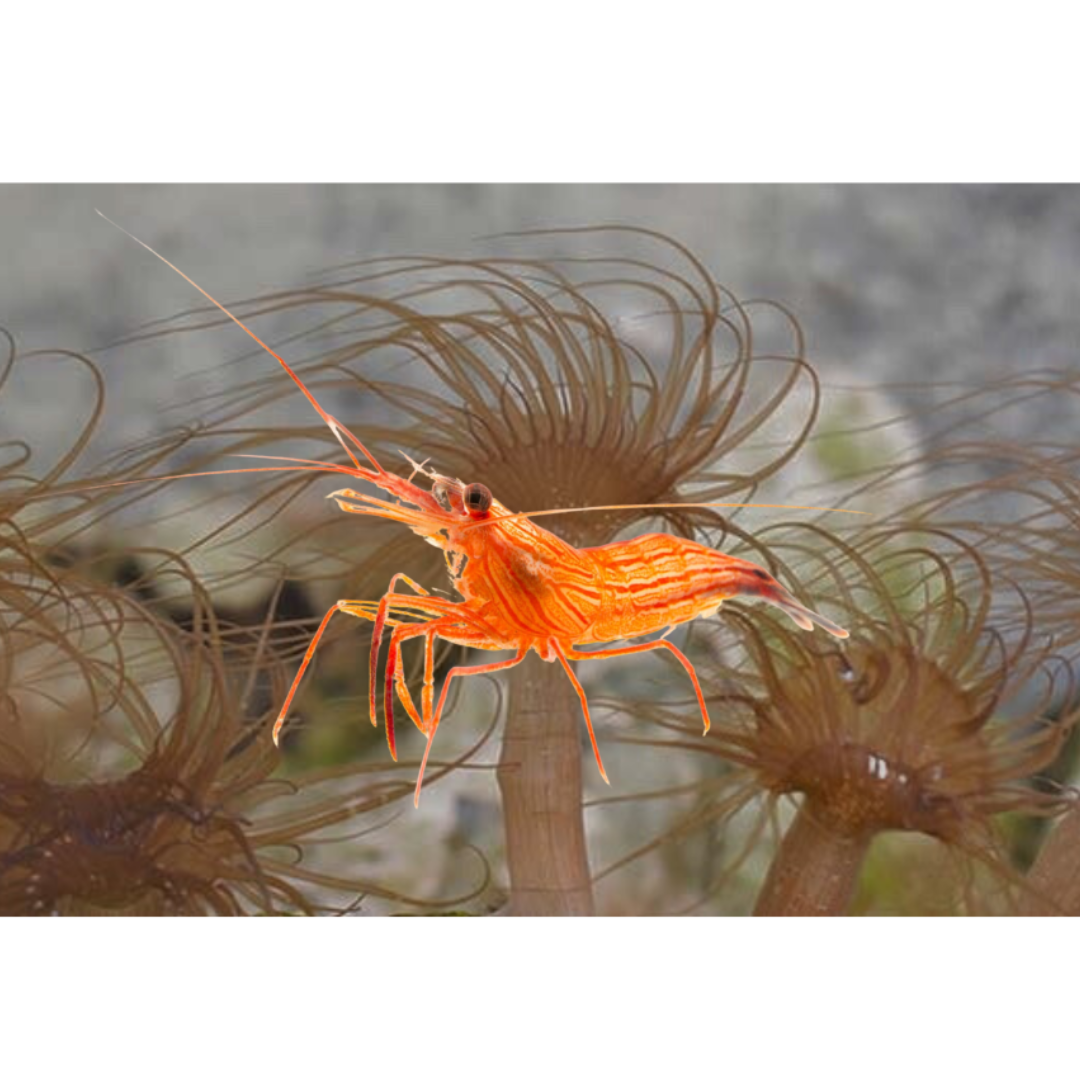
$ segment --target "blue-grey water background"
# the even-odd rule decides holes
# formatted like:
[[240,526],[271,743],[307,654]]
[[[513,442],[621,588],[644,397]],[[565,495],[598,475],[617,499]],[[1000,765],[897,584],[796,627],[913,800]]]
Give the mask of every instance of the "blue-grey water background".
[[[15,335],[21,348],[99,349],[145,323],[197,305],[191,288],[94,213],[97,208],[161,251],[214,294],[230,300],[300,284],[334,265],[382,255],[423,254],[470,257],[499,250],[476,238],[506,230],[618,222],[665,231],[688,245],[720,280],[742,297],[765,296],[783,301],[798,315],[808,336],[808,352],[827,383],[849,381],[906,384],[946,380],[976,384],[1004,373],[1075,365],[1080,354],[1080,190],[1074,187],[497,185],[291,186],[21,186],[0,187],[0,323]],[[221,359],[236,354],[236,340],[217,334],[175,342],[163,350],[122,349],[101,356],[111,398],[100,449],[119,447],[159,430],[161,405],[250,376],[251,368],[222,369]],[[71,411],[65,386],[46,383],[13,388],[2,409],[33,429],[39,450],[63,439]],[[1011,422],[1024,438],[1066,421],[1050,400]],[[918,410],[918,396],[901,388],[896,392]]]

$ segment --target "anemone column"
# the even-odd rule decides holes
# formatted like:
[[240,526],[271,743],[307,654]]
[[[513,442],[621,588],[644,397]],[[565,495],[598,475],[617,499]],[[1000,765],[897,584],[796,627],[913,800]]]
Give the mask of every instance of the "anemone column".
[[572,686],[561,668],[529,658],[510,672],[509,708],[497,775],[503,802],[511,893],[510,913],[514,915],[593,915],[594,907],[582,812],[582,762],[580,704]]
[[862,831],[847,835],[831,827],[815,813],[813,807],[804,804],[786,833],[763,886],[754,911],[755,916],[792,915],[816,916],[841,915],[847,912],[857,884],[860,870],[872,839],[872,832]]

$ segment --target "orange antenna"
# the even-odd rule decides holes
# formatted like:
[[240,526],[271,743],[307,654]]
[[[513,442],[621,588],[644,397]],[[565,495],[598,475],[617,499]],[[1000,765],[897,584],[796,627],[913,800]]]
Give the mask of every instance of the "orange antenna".
[[832,508],[808,506],[792,504],[773,504],[730,502],[672,502],[670,503],[625,504],[555,509],[540,511],[514,513],[504,516],[487,518],[465,526],[466,528],[481,527],[516,519],[576,513],[630,509],[673,509],[725,507],[730,508],[755,508],[805,510],[819,512],[834,512],[865,516],[870,516],[868,512],[842,508]]
[[162,255],[106,216],[99,210],[95,210],[101,217],[153,255],[161,261],[186,281],[279,362],[287,373],[331,430],[356,467],[360,468],[359,463],[343,439],[343,433],[355,444],[380,474],[383,468],[352,433],[324,410],[286,361],[264,342],[238,318],[187,275]]
[[[349,476],[356,476],[355,472],[348,467],[331,463],[319,465],[286,465],[191,472],[176,474],[158,475],[91,485],[74,485],[69,487],[54,488],[36,495],[29,496],[27,501],[76,495],[86,492],[173,480],[201,477],[263,472],[328,472],[339,473]],[[255,457],[255,455],[234,455],[245,457]]]

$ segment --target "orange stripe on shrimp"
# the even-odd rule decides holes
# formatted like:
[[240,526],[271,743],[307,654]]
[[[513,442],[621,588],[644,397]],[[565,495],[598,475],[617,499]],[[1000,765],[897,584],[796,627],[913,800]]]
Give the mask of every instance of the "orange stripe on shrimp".
[[[345,488],[330,493],[343,512],[398,521],[445,551],[452,582],[462,599],[455,601],[434,596],[403,574],[395,574],[381,600],[336,600],[316,630],[273,726],[276,745],[295,693],[333,614],[339,611],[375,623],[370,655],[369,715],[377,725],[376,694],[379,656],[384,632],[390,627],[383,705],[389,750],[396,760],[393,697],[427,738],[413,800],[418,805],[424,773],[453,678],[510,669],[534,650],[545,662],[559,662],[577,692],[600,775],[609,783],[594,733],[587,698],[568,661],[607,658],[660,649],[670,651],[686,670],[694,687],[706,734],[711,722],[694,665],[665,635],[677,625],[716,611],[723,601],[737,596],[755,597],[777,606],[806,631],[817,626],[838,638],[847,638],[847,630],[799,603],[774,577],[752,562],[728,556],[693,541],[664,534],[651,534],[594,548],[576,548],[534,522],[539,516],[595,510],[718,507],[820,508],[729,502],[687,503],[511,512],[480,483],[467,484],[415,464],[408,479],[386,471],[351,431],[324,410],[290,365],[208,292],[144,242],[115,226],[176,272],[279,362],[343,447],[352,465],[339,465],[294,458],[268,458],[290,464],[216,471],[220,473],[284,470],[331,472],[373,484],[395,502]],[[451,668],[435,702],[433,651],[435,638],[473,648],[515,651],[511,659]],[[420,709],[416,708],[404,678],[400,652],[404,642],[422,637],[426,656]],[[666,632],[657,640],[590,651],[581,648],[629,639],[656,632]],[[417,473],[431,481],[430,491],[412,482]],[[399,582],[412,593],[396,592]]]

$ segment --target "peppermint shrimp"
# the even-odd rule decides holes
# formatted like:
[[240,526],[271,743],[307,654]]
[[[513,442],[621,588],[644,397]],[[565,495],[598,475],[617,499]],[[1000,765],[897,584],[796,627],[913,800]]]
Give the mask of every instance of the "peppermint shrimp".
[[[339,611],[374,623],[369,660],[369,716],[377,726],[376,691],[380,650],[387,626],[390,632],[384,679],[384,712],[388,747],[395,760],[394,695],[426,740],[413,800],[418,805],[425,770],[453,678],[511,669],[534,650],[544,662],[559,662],[577,693],[600,775],[609,783],[595,735],[586,695],[569,661],[602,659],[662,649],[671,653],[691,678],[706,734],[710,726],[707,706],[693,664],[667,636],[677,625],[715,612],[727,598],[754,597],[780,608],[805,631],[817,626],[839,639],[848,631],[803,605],[767,571],[752,562],[723,554],[689,539],[655,533],[594,548],[576,548],[534,521],[545,514],[631,508],[777,506],[773,504],[723,503],[650,504],[512,513],[482,484],[445,476],[414,461],[408,478],[386,471],[351,430],[325,411],[289,364],[210,294],[156,251],[121,228],[128,236],[175,271],[276,360],[327,425],[352,463],[347,465],[292,458],[269,459],[290,464],[226,472],[248,472],[290,469],[337,473],[379,488],[388,499],[345,488],[329,493],[343,512],[398,521],[444,552],[450,579],[461,600],[438,597],[402,573],[394,574],[380,600],[339,600],[328,610],[312,638],[272,730],[276,745],[295,693],[333,614]],[[481,650],[514,652],[511,658],[449,669],[436,704],[434,690],[434,648],[436,639]],[[401,646],[415,638],[423,638],[425,660],[420,709],[416,707],[404,676]],[[635,644],[611,645],[655,633],[661,637]],[[431,483],[429,489],[412,482],[418,475]],[[590,645],[608,645],[593,652],[581,648]]]

